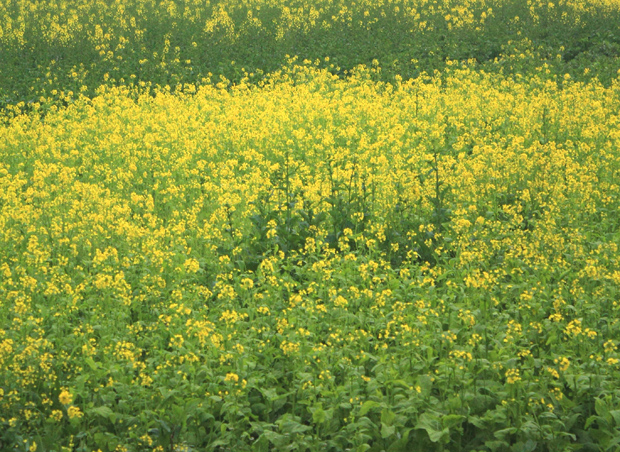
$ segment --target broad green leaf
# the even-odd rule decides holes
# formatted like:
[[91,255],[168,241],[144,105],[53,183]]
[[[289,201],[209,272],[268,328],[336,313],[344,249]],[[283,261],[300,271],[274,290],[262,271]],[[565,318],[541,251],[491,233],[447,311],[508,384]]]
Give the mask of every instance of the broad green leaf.
[[321,405],[319,405],[313,410],[312,415],[314,424],[321,424],[325,422],[326,421],[326,417],[325,412]]
[[85,360],[86,364],[93,370],[97,370],[99,367],[98,363],[95,362],[91,357],[87,357]]
[[358,414],[359,417],[364,416],[371,410],[373,409],[381,406],[378,402],[369,400],[369,401],[364,402]]
[[282,447],[288,443],[288,439],[283,435],[273,431],[267,430],[261,436],[265,438],[271,443],[278,448]]
[[518,429],[514,427],[510,427],[503,429],[499,430],[494,433],[494,436],[499,439],[504,439],[508,436],[514,434],[518,431]]
[[109,407],[105,406],[101,406],[99,407],[95,407],[89,410],[91,412],[107,419],[113,420],[111,421],[114,422],[116,415]]
[[464,416],[460,415],[451,414],[449,415],[442,416],[441,420],[442,422],[442,426],[449,429],[461,424],[465,418]]
[[418,377],[418,383],[424,394],[428,394],[431,391],[433,383],[431,377],[426,375],[423,375]]
[[427,413],[423,413],[420,418],[415,428],[418,429],[423,429],[428,433],[429,437],[432,442],[438,442],[443,441],[446,437],[449,438],[449,429],[443,429],[441,421],[439,417],[433,414]]
[[620,445],[620,436],[619,432],[615,432],[615,434],[613,438],[608,441],[605,445],[605,451],[618,451],[618,445]]
[[599,417],[595,415],[590,415],[592,416],[589,416],[585,423],[584,428],[586,430],[595,422],[599,419]]
[[382,423],[381,434],[382,438],[385,439],[391,436],[395,433],[395,426],[389,425]]
[[387,450],[387,452],[410,452],[411,449],[408,447],[409,436],[412,429],[408,428],[402,432],[402,437],[397,440],[393,442]]
[[381,422],[384,424],[391,426],[393,423],[396,416],[396,414],[390,410],[386,408],[382,410],[381,417]]
[[389,385],[401,387],[405,389],[408,389],[412,386],[405,381],[406,380],[399,379],[397,380],[390,380],[386,382],[386,385]]
[[433,442],[447,442],[449,439],[449,429],[444,429],[440,431],[432,431],[434,432],[426,431],[429,435],[430,440]]
[[303,433],[307,431],[312,429],[312,427],[307,425],[299,424],[301,423],[291,420],[285,420],[287,421],[279,422],[278,424],[280,428],[280,432],[284,434],[290,434]]
[[598,415],[599,416],[605,418],[605,420],[608,420],[609,414],[609,409],[604,399],[598,398],[596,399],[595,400],[595,410]]

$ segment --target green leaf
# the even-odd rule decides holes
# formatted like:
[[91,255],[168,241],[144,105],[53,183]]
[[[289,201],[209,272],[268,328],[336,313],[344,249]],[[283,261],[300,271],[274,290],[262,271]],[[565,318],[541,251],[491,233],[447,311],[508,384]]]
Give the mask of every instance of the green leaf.
[[358,414],[359,417],[365,416],[370,410],[381,406],[378,402],[369,400],[369,401],[364,402]]
[[222,446],[227,446],[230,444],[230,440],[225,438],[221,438],[223,439],[219,439],[210,444],[210,447],[215,448]]
[[390,410],[389,411],[387,408],[382,410],[381,417],[381,422],[386,425],[391,426],[393,423],[396,416],[396,414]]
[[97,444],[104,444],[104,443],[106,440],[106,436],[104,433],[98,432],[93,435],[94,442]]
[[159,388],[159,392],[160,392],[164,401],[169,399],[170,398],[174,395],[178,393],[178,390],[169,390],[166,388]]
[[486,441],[484,445],[492,451],[503,451],[508,450],[510,446],[507,442],[503,441]]
[[109,407],[105,406],[99,406],[101,407],[96,407],[89,410],[90,413],[93,413],[110,420],[114,422],[116,418],[116,415]]
[[326,421],[326,417],[325,412],[320,403],[317,407],[312,410],[313,423],[317,424],[321,424],[325,422]]
[[97,370],[99,366],[91,357],[87,357],[85,360],[86,364],[93,370]]
[[546,346],[547,345],[553,344],[557,342],[557,335],[554,333],[550,335],[546,342]]
[[446,415],[441,417],[442,424],[444,428],[448,428],[449,429],[461,424],[465,418],[465,417],[461,415],[451,414],[450,415]]
[[268,401],[272,401],[278,399],[279,397],[275,388],[265,388],[261,391],[263,395]]
[[618,436],[616,431],[616,435],[605,444],[605,451],[618,451],[617,447],[620,443],[620,436],[619,434]]
[[525,443],[521,442],[520,442],[516,444],[511,448],[516,452],[532,452],[536,449],[537,445],[537,442],[533,441],[532,439],[528,439]]
[[432,442],[437,442],[444,441],[449,438],[449,428],[442,428],[442,423],[440,417],[429,413],[423,413],[420,417],[415,429],[425,429],[429,437]]
[[418,377],[418,383],[424,394],[428,394],[431,391],[433,383],[431,377],[426,375],[423,375]]
[[403,431],[401,438],[393,442],[387,450],[387,452],[408,452],[412,449],[408,446],[409,434],[412,429],[408,428]]
[[385,439],[391,436],[395,433],[395,429],[396,427],[391,425],[387,425],[384,423],[382,423],[381,434],[381,438]]
[[599,398],[598,398],[596,399],[595,400],[595,410],[598,415],[606,419],[606,421],[609,417],[609,409],[606,403],[603,399]]
[[599,419],[599,417],[595,415],[589,416],[585,423],[584,428],[586,430],[595,422]]
[[441,430],[442,426],[440,419],[438,416],[428,413],[423,413],[420,417],[417,424],[415,428],[418,429],[431,430],[436,431]]
[[397,379],[399,380],[390,380],[386,382],[386,385],[389,385],[401,387],[405,389],[409,389],[411,385],[409,384],[405,381],[401,379]]
[[510,427],[510,428],[503,429],[495,432],[494,436],[499,439],[504,439],[509,435],[515,434],[518,430],[518,429],[514,427]]
[[280,432],[284,434],[290,434],[303,433],[307,431],[312,429],[312,427],[307,425],[300,424],[300,423],[290,419],[281,422],[277,422],[280,428]]
[[445,442],[449,441],[449,429],[444,429],[440,431],[430,432],[426,431],[429,435],[430,440],[433,442]]
[[279,434],[279,433],[268,430],[267,430],[260,436],[265,438],[271,443],[278,448],[282,447],[288,443],[288,439],[283,435]]
[[481,429],[487,429],[486,420],[477,416],[470,415],[469,419],[468,417],[468,422],[477,427]]

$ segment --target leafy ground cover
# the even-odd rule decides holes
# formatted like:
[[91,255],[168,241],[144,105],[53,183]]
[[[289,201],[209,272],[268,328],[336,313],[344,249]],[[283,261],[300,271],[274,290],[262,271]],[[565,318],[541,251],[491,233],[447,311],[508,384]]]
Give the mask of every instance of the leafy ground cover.
[[[441,60],[441,70],[410,77],[371,61],[367,66],[341,65],[337,47],[333,55],[309,60],[292,57],[276,71],[266,63],[260,77],[223,78],[224,73],[162,87],[154,72],[136,76],[135,82],[92,83],[76,96],[56,94],[29,104],[6,103],[0,128],[0,449],[27,451],[355,450],[522,451],[615,450],[620,436],[619,258],[620,80],[610,72],[615,56],[592,61],[592,77],[557,72],[570,66],[566,58],[504,54],[490,66],[474,61]],[[618,14],[613,2],[578,3],[528,4],[528,11],[563,11],[556,17],[587,28],[595,14]],[[65,3],[4,2],[5,11],[23,16],[22,42],[34,42],[27,31],[57,20],[42,11],[71,10]],[[136,18],[202,17],[204,5],[153,4]],[[284,5],[219,3],[216,9],[242,24],[250,6],[260,14],[284,10]],[[439,2],[419,5],[437,20],[458,6]],[[63,78],[38,81],[32,92],[68,89]],[[411,4],[393,3],[368,10],[370,19]],[[97,70],[112,72],[114,66],[84,53]],[[445,34],[459,43],[463,30],[453,23]],[[281,22],[260,18],[267,36]],[[304,41],[299,33],[277,42],[283,46]],[[140,7],[128,1],[115,3],[114,11]],[[517,5],[498,1],[492,11],[507,11]],[[18,34],[3,23],[3,43]],[[125,51],[141,54],[142,46],[130,41]],[[478,23],[470,36],[492,33]],[[8,82],[0,87],[15,96],[20,90]],[[223,28],[208,38],[230,39]],[[162,66],[172,81],[181,72]],[[327,11],[345,4],[315,4]],[[477,1],[462,8],[491,8]],[[500,25],[493,43],[501,47]],[[82,8],[105,8],[95,1]]]

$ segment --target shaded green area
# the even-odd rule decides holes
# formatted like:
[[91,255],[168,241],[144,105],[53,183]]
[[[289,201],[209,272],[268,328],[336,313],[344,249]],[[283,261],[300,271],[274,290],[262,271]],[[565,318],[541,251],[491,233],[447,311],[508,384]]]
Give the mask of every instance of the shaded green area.
[[68,4],[48,1],[9,1],[0,6],[0,103],[39,102],[41,97],[63,98],[81,92],[91,96],[100,84],[148,83],[173,86],[184,83],[205,83],[223,76],[235,83],[247,76],[250,81],[260,81],[263,73],[279,69],[289,55],[311,60],[329,58],[334,72],[344,75],[356,65],[379,63],[384,80],[392,80],[397,73],[405,78],[444,68],[446,60],[474,59],[488,70],[525,74],[536,72],[546,63],[550,75],[570,73],[574,79],[588,79],[596,75],[605,85],[616,75],[620,52],[620,10],[610,2],[527,2],[512,0],[457,2],[434,2],[404,0],[391,2],[305,1],[194,2],[189,0],[96,2],[82,0]]

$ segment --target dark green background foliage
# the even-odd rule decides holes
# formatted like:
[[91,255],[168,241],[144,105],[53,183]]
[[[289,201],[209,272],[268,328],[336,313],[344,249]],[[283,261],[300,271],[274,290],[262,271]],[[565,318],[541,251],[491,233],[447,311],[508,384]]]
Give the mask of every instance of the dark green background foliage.
[[[461,2],[357,2],[340,0],[308,2],[296,0],[277,2],[196,2],[188,0],[104,2],[79,1],[60,4],[48,1],[30,2],[11,0],[0,5],[3,32],[0,37],[0,103],[38,102],[41,96],[59,98],[71,97],[82,90],[89,95],[102,83],[148,83],[173,86],[184,83],[199,83],[209,78],[218,81],[221,75],[236,83],[247,75],[251,81],[259,81],[263,74],[279,68],[289,55],[311,60],[330,57],[334,72],[344,75],[358,64],[371,65],[375,59],[382,68],[382,77],[389,81],[397,74],[407,78],[444,67],[446,60],[474,59],[487,70],[527,74],[547,63],[551,74],[571,74],[574,79],[596,77],[606,84],[616,75],[620,53],[620,13],[618,9],[579,2],[527,2],[520,0],[500,0]],[[460,3],[471,14],[472,22],[450,27]]]

